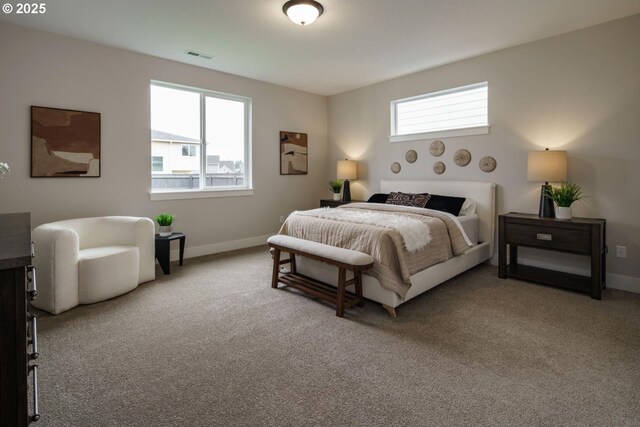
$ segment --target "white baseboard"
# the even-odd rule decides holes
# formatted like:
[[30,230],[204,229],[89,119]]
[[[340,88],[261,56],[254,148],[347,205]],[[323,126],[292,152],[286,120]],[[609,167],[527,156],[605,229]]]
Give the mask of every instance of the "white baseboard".
[[[254,237],[204,245],[185,248],[184,259],[225,252],[262,245],[266,245],[267,239],[272,235],[263,235]],[[171,261],[175,261],[179,260],[179,249],[175,249],[170,251],[170,257]]]
[[640,278],[625,276],[614,274],[606,274],[606,284],[607,288],[609,288],[621,290],[640,294]]
[[[205,245],[185,248],[184,259],[236,250],[266,244],[267,239],[272,235],[263,235],[254,237]],[[606,278],[607,288],[616,289],[640,294],[640,278],[607,273]],[[175,249],[170,252],[170,257],[173,262],[179,260],[179,249]],[[548,268],[555,268],[551,263],[533,262],[532,265]],[[489,261],[493,265],[497,265],[497,254]],[[584,272],[578,271],[574,272],[578,274],[584,274]]]

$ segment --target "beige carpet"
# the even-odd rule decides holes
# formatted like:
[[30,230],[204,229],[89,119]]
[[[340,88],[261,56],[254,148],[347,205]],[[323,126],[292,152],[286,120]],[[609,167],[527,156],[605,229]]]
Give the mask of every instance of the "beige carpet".
[[567,425],[640,425],[640,295],[606,289],[602,302],[569,291],[498,278],[495,266],[479,266],[403,305],[395,321],[375,302],[349,311],[344,319],[336,318],[334,308],[291,291],[270,289],[270,257],[263,247],[221,255],[186,260],[183,268],[173,264],[171,276],[163,276],[158,268],[158,279],[122,297],[39,319],[41,418],[38,426],[270,426]]

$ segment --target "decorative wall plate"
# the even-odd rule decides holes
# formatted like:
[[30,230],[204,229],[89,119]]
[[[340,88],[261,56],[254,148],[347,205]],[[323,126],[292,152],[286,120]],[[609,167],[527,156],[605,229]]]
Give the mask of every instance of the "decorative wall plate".
[[431,155],[438,157],[442,155],[443,154],[445,150],[445,146],[443,142],[439,140],[436,140],[431,143],[430,148],[429,150]]
[[391,171],[396,174],[400,172],[401,168],[401,167],[400,163],[396,162],[394,162],[391,166]]
[[416,151],[414,150],[408,150],[405,157],[408,163],[414,163],[417,159],[418,156]]
[[465,149],[460,149],[455,152],[454,157],[454,161],[456,165],[461,166],[466,166],[470,163],[471,159],[471,155],[469,151]]
[[497,165],[496,161],[493,157],[489,156],[486,156],[481,159],[480,158],[479,165],[480,169],[485,172],[491,172],[495,169]]
[[435,162],[433,166],[433,170],[437,175],[444,173],[446,169],[446,167],[444,163],[440,161],[436,162]]

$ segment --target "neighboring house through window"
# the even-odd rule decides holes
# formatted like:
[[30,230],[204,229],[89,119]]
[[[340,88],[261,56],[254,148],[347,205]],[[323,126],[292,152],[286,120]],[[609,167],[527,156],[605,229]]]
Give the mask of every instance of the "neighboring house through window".
[[153,81],[150,86],[151,96],[152,193],[181,192],[185,191],[250,190],[251,186],[250,130],[251,98]]

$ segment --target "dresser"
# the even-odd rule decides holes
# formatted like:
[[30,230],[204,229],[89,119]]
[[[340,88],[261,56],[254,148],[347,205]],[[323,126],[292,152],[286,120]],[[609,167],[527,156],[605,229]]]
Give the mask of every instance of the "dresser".
[[37,295],[35,271],[31,266],[32,252],[30,214],[26,213],[0,215],[0,426],[24,426],[39,419],[37,388],[37,366],[35,362],[38,356],[36,317],[30,310],[30,301]]
[[[597,218],[574,218],[570,220],[557,220],[553,218],[541,218],[536,215],[520,213],[511,213],[499,216],[499,278],[509,277],[561,287],[572,290],[587,293],[594,299],[601,299],[601,291],[605,284],[606,262],[606,220]],[[518,263],[518,246],[587,256],[590,262],[590,275],[588,276],[530,266]],[[509,262],[507,265],[507,247],[509,251]]]

